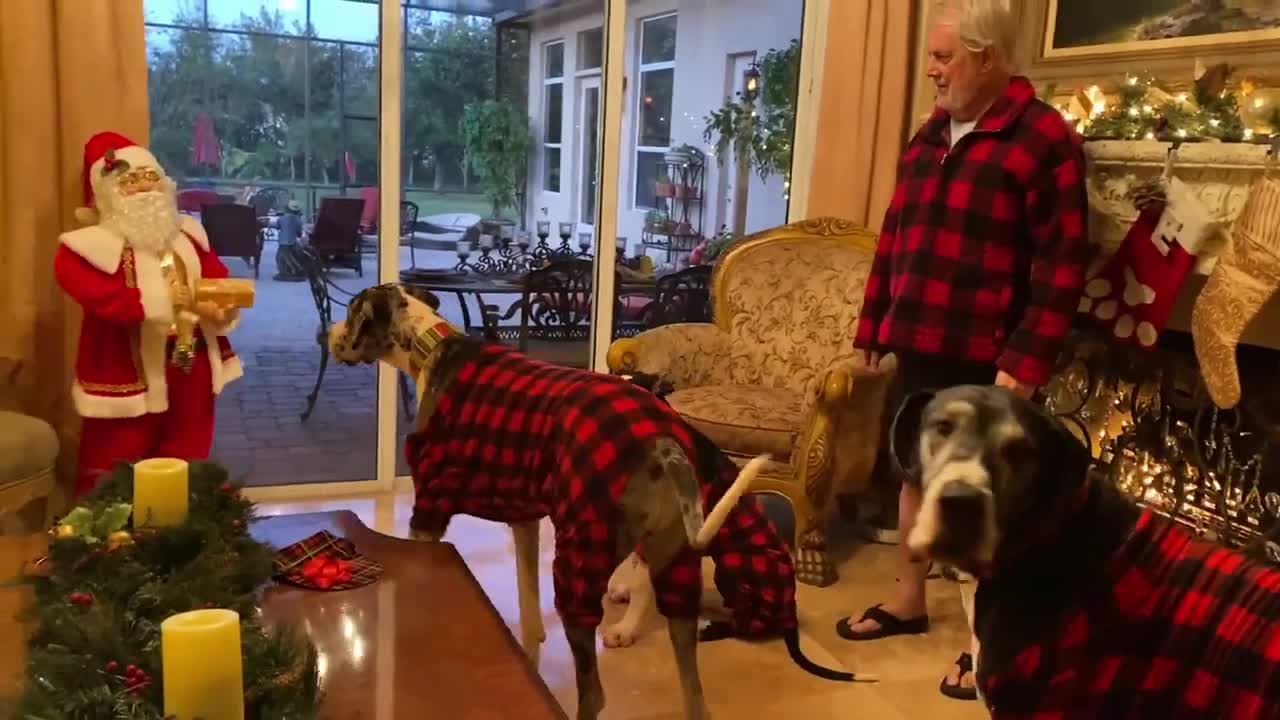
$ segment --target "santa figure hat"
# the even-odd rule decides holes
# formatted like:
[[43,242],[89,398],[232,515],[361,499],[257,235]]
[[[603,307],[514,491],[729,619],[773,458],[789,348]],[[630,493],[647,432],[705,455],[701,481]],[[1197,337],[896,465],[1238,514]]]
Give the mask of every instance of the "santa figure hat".
[[95,195],[102,183],[104,169],[107,165],[109,154],[112,162],[124,161],[131,168],[150,167],[163,172],[157,160],[151,152],[123,135],[112,131],[103,131],[92,136],[85,144],[82,171],[82,189],[84,206],[76,211],[77,218],[89,224],[97,221],[97,215]]
[[150,151],[124,136],[113,131],[104,131],[94,135],[85,143],[83,167],[83,190],[85,207],[95,207],[94,195],[103,175],[103,170],[106,166],[108,153],[112,154],[114,159],[118,161],[122,160],[131,168],[150,167],[160,170],[159,163]]

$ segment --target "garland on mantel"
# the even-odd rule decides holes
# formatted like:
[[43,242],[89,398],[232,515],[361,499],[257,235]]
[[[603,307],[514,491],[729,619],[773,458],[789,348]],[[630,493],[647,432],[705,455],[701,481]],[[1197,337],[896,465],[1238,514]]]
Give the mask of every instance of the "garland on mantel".
[[1247,80],[1228,86],[1230,68],[1224,64],[1200,70],[1190,93],[1171,94],[1162,89],[1153,77],[1130,75],[1118,84],[1118,91],[1110,98],[1096,85],[1065,98],[1058,93],[1055,85],[1048,85],[1041,93],[1041,98],[1058,108],[1085,138],[1095,140],[1126,140],[1264,142],[1280,139],[1280,89],[1259,88]]

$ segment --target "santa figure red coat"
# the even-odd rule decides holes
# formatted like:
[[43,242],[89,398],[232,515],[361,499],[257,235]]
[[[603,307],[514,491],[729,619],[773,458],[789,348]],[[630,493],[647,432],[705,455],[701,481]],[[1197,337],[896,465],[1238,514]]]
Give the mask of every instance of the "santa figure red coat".
[[193,218],[177,213],[175,185],[150,152],[117,133],[98,133],[86,143],[83,176],[86,207],[78,216],[97,223],[63,234],[55,258],[55,274],[60,285],[84,310],[71,391],[77,411],[83,418],[76,496],[91,490],[101,475],[119,461],[131,462],[148,457],[207,458],[212,443],[215,396],[243,370],[226,337],[238,319],[238,311],[226,312],[207,304],[194,308],[200,320],[195,335],[195,359],[188,370],[173,364],[175,291],[161,264],[167,250],[186,268],[186,286],[192,296],[199,278],[227,278],[228,270],[212,251],[202,226]]

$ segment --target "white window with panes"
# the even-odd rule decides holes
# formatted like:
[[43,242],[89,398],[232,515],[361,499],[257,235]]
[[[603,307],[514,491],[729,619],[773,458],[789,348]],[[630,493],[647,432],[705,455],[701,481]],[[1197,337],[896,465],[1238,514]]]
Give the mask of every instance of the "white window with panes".
[[634,205],[636,209],[650,209],[657,206],[656,184],[665,154],[670,148],[671,140],[677,23],[677,15],[670,14],[644,20],[640,25],[639,58],[637,93],[635,169],[634,178],[635,182]]
[[563,41],[547,42],[543,47],[543,78],[542,189],[547,192],[560,193],[561,185],[562,125],[565,81],[565,45]]

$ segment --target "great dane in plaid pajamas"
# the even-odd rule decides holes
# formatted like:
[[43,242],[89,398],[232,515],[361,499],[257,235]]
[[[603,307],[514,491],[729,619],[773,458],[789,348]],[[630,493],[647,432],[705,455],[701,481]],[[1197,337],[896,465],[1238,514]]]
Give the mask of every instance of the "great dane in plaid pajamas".
[[696,664],[697,618],[701,603],[701,550],[717,561],[716,582],[734,616],[733,635],[781,634],[793,659],[805,670],[829,679],[845,681],[872,679],[819,667],[800,653],[794,596],[794,579],[789,553],[755,500],[742,494],[766,459],[754,459],[742,471],[653,394],[620,378],[538,362],[503,347],[467,337],[438,316],[435,296],[388,285],[367,289],[351,300],[347,319],[330,330],[330,350],[338,361],[350,364],[385,361],[416,378],[419,396],[418,430],[407,440],[406,451],[415,481],[414,533],[429,539],[441,538],[452,515],[462,513],[513,525],[515,536],[523,641],[533,658],[544,631],[529,621],[537,617],[537,521],[550,516],[557,536],[553,571],[557,605],[576,662],[580,718],[595,718],[605,703],[596,667],[595,634],[611,573],[625,555],[647,567],[659,610],[667,617],[688,718],[708,718]]
[[906,541],[913,553],[952,564],[980,578],[970,617],[978,640],[977,681],[980,694],[997,720],[1085,720],[1203,720],[1280,718],[1280,572],[1196,537],[1185,527],[1139,507],[1090,470],[1090,453],[1060,422],[1033,403],[1003,388],[962,386],[909,397],[897,414],[891,435],[892,456],[923,488],[923,502],[918,521]]

